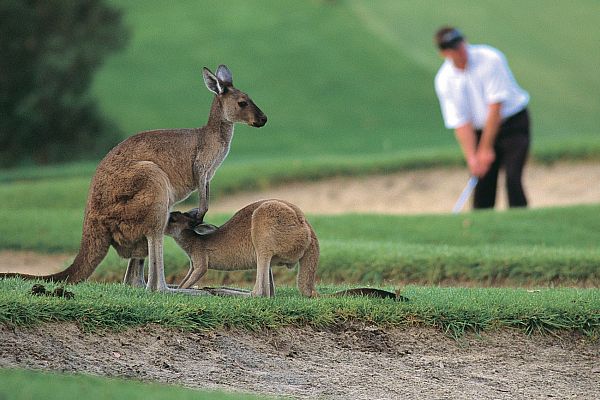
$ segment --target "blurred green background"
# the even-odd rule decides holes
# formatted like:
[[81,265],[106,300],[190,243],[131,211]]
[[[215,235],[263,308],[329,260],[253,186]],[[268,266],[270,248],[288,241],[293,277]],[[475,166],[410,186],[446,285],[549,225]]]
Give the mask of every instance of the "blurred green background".
[[200,126],[205,123],[212,95],[205,89],[201,77],[201,68],[227,64],[233,72],[235,85],[248,92],[269,117],[269,124],[258,131],[244,126],[238,127],[227,163],[271,159],[310,159],[334,156],[346,158],[392,156],[399,160],[425,148],[433,159],[449,152],[461,156],[451,132],[444,129],[433,85],[433,78],[442,61],[433,45],[433,32],[442,24],[453,24],[461,28],[471,43],[486,43],[501,49],[506,55],[519,83],[530,92],[534,134],[534,153],[541,158],[600,154],[598,128],[600,124],[600,74],[595,72],[600,62],[597,25],[600,3],[594,0],[573,2],[549,1],[422,1],[418,2],[342,0],[336,1],[180,1],[176,3],[128,0],[111,2],[125,11],[125,20],[132,32],[130,43],[125,51],[109,59],[96,78],[94,88],[104,110],[129,134],[145,129]]
[[[432,79],[442,62],[431,36],[441,25],[452,24],[461,28],[471,43],[485,43],[503,50],[519,83],[530,92],[534,135],[533,156],[539,160],[550,161],[560,158],[597,158],[600,153],[600,85],[597,17],[600,13],[600,3],[594,0],[571,2],[549,1],[479,1],[416,2],[345,0],[274,1],[203,1],[109,0],[108,4],[121,12],[110,42],[123,47],[101,59],[94,75],[89,94],[74,102],[69,96],[55,100],[57,104],[92,104],[115,129],[99,128],[95,143],[90,129],[73,122],[49,155],[36,155],[34,148],[51,147],[52,118],[45,129],[35,125],[33,133],[22,133],[40,143],[29,152],[18,148],[4,153],[5,158],[22,152],[21,168],[59,159],[93,161],[79,172],[80,166],[53,174],[89,176],[100,156],[119,140],[142,130],[201,126],[206,122],[213,95],[204,87],[200,71],[204,65],[214,70],[221,63],[228,65],[233,72],[235,84],[250,95],[269,117],[269,123],[261,130],[239,125],[220,180],[235,179],[229,190],[289,179],[312,179],[334,174],[353,174],[462,163],[462,158],[451,131],[444,129]],[[40,50],[42,59],[49,59],[30,79],[42,80],[45,69],[59,65],[61,56],[69,64],[68,40],[76,41],[78,28],[69,28],[77,23],[91,30],[86,21],[98,22],[93,16],[79,22],[76,13],[51,32],[56,37]],[[15,36],[15,43],[3,41],[10,48],[28,47],[27,35],[17,36],[18,26],[13,23],[1,32]],[[96,42],[82,41],[73,48],[92,60],[91,43],[103,50],[101,31]],[[78,147],[67,133],[78,129],[83,130]],[[29,177],[47,173],[20,170],[14,177]],[[36,101],[35,92],[32,99],[25,98],[14,113]],[[66,69],[63,81],[83,75]],[[0,143],[12,135],[2,130]],[[58,51],[55,43],[62,43],[68,48]],[[32,25],[44,23],[44,13]],[[255,169],[250,176],[243,173],[250,167]]]

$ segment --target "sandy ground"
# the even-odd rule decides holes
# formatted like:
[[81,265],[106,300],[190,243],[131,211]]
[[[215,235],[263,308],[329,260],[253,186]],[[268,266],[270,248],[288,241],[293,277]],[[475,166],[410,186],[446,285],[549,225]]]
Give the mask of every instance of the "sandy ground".
[[[254,201],[266,198],[278,198],[290,201],[298,205],[306,214],[330,214],[354,212],[367,213],[413,214],[420,213],[450,213],[457,199],[468,181],[468,174],[464,168],[448,168],[410,171],[380,176],[351,177],[337,178],[311,183],[294,183],[271,189],[266,192],[253,192],[236,194],[214,201],[210,206],[210,212],[229,212],[237,210]],[[600,162],[570,163],[561,162],[551,165],[531,164],[525,170],[524,185],[532,208],[578,204],[600,203]],[[506,195],[503,184],[505,178],[501,175],[497,200],[499,209],[506,209]],[[469,209],[468,203],[465,212]]]
[[84,373],[184,385],[189,387],[264,394],[302,399],[437,399],[459,398],[480,399],[537,399],[558,398],[600,399],[600,346],[576,335],[561,338],[544,336],[528,337],[519,332],[504,331],[480,336],[470,336],[458,342],[432,329],[410,328],[385,331],[369,326],[340,328],[335,331],[289,328],[276,331],[254,332],[225,331],[205,333],[179,333],[156,327],[137,328],[122,333],[104,332],[100,334],[83,333],[73,324],[53,324],[29,329],[0,327],[0,367],[14,367]]
[[65,268],[67,262],[72,261],[75,255],[67,254],[44,254],[28,251],[0,250],[0,272],[17,272],[35,275],[42,275],[57,272]]

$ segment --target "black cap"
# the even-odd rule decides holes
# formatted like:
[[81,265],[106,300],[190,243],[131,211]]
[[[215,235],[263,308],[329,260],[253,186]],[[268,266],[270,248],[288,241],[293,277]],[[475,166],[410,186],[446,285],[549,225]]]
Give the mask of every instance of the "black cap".
[[445,29],[440,31],[436,37],[438,46],[440,50],[451,49],[455,49],[458,45],[460,43],[465,39],[463,35],[456,27],[451,29]]

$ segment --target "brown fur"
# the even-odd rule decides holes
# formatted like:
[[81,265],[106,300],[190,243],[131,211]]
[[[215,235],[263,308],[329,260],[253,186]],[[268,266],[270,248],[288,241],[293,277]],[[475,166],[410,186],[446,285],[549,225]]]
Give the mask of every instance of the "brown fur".
[[267,118],[246,94],[234,88],[230,72],[225,66],[220,65],[215,76],[205,67],[203,73],[205,84],[216,95],[212,104],[207,124],[202,128],[148,131],[134,135],[113,148],[99,164],[90,186],[85,213],[80,249],[72,265],[65,270],[56,274],[44,276],[29,276],[17,274],[2,274],[9,276],[78,282],[87,279],[103,259],[111,244],[121,257],[130,259],[125,281],[134,285],[144,285],[143,270],[144,257],[149,256],[149,275],[147,289],[168,291],[164,276],[163,255],[163,234],[172,206],[186,198],[196,189],[200,196],[198,219],[200,223],[208,209],[209,182],[228,153],[233,134],[234,123],[244,123],[257,127],[264,126]]
[[304,296],[313,297],[318,295],[315,289],[316,271],[319,259],[319,244],[314,231],[299,208],[291,203],[279,200],[262,200],[251,204],[238,211],[224,224],[213,232],[205,235],[200,235],[194,232],[195,218],[189,213],[172,212],[165,233],[173,238],[188,255],[191,262],[190,270],[180,285],[181,288],[191,288],[209,269],[226,270],[236,270],[257,269],[257,276],[252,295],[269,297],[274,295],[269,279],[271,266],[284,265],[290,268],[299,263],[297,282],[298,289]]

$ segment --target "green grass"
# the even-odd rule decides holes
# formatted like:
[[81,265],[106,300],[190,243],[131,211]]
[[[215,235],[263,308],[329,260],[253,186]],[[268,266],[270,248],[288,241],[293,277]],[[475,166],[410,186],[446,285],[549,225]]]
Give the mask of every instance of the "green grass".
[[[250,166],[266,162],[290,166],[291,160],[311,167],[332,158],[360,169],[355,163],[393,169],[424,151],[424,162],[437,162],[438,153],[453,154],[453,161],[461,158],[452,134],[444,130],[432,80],[442,61],[432,44],[432,34],[441,24],[458,24],[472,43],[489,43],[504,51],[520,84],[531,93],[535,156],[546,161],[564,157],[597,157],[600,153],[599,125],[600,77],[595,73],[600,57],[596,50],[596,17],[600,12],[600,3],[590,0],[572,4],[539,0],[494,2],[490,0],[476,2],[461,1],[404,3],[391,0],[381,0],[374,4],[361,0],[296,2],[268,0],[251,3],[235,0],[224,3],[213,0],[204,2],[182,1],[175,7],[160,1],[112,1],[124,10],[133,34],[129,48],[110,59],[97,76],[94,87],[104,111],[130,133],[153,128],[200,126],[206,121],[211,97],[201,81],[201,66],[216,67],[220,62],[230,65],[236,85],[249,93],[269,117],[269,124],[259,130],[243,126],[237,128],[232,149],[224,168],[237,162]],[[261,179],[268,179],[270,175],[261,173]],[[303,176],[303,168],[293,172]]]
[[78,400],[85,398],[90,400],[103,399],[154,400],[164,399],[177,400],[189,400],[202,398],[214,400],[253,399],[265,399],[266,397],[251,396],[238,393],[230,394],[214,391],[199,391],[174,386],[137,382],[121,379],[98,377],[75,374],[66,374],[10,369],[0,369],[0,399],[21,400],[41,399],[52,400]]
[[[403,282],[430,284],[469,282],[485,285],[571,285],[600,286],[600,250],[597,244],[597,228],[600,224],[600,205],[529,210],[511,210],[503,212],[484,211],[457,215],[424,215],[412,216],[366,215],[308,216],[321,242],[321,259],[318,274],[323,283],[396,284]],[[0,191],[4,206],[0,211],[0,249],[31,250],[41,252],[76,253],[79,247],[85,194],[81,192],[80,202],[61,197],[64,191],[77,192],[70,180],[51,183],[35,183],[40,192],[25,190],[29,186],[21,183],[7,184]],[[167,238],[165,245],[166,274],[170,281],[183,277],[188,267],[187,257],[171,239]],[[126,263],[112,250],[94,274],[93,279],[118,281],[122,278]],[[206,282],[217,283],[232,282],[247,283],[253,280],[253,272],[211,272],[206,276]],[[276,278],[281,283],[292,284],[296,273],[282,268],[275,268]],[[220,224],[229,216],[209,214],[208,221]],[[41,196],[47,200],[43,210],[38,207],[42,190],[58,192]]]
[[[322,297],[317,299],[307,299],[300,296],[295,289],[284,287],[278,289],[277,298],[236,298],[202,297],[153,293],[119,284],[84,283],[65,287],[76,295],[74,299],[34,296],[30,294],[32,282],[18,279],[0,280],[0,324],[27,326],[41,323],[65,321],[74,322],[86,330],[109,329],[121,329],[149,324],[156,324],[170,328],[197,331],[231,328],[250,330],[275,329],[287,326],[310,326],[320,329],[327,329],[354,322],[367,323],[384,328],[410,326],[427,326],[436,328],[456,338],[466,332],[479,332],[505,328],[515,328],[527,333],[546,333],[560,330],[575,331],[596,338],[600,330],[600,289],[542,289],[537,291],[492,288],[485,289],[424,287],[410,286],[403,288],[402,293],[411,301],[399,302],[387,299]],[[349,286],[326,286],[318,289],[327,294]],[[56,285],[46,284],[51,289]]]

